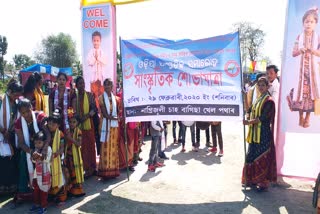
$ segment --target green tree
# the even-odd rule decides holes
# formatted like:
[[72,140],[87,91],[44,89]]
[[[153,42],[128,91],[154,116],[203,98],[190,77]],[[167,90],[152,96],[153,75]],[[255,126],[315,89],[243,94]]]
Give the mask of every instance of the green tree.
[[56,67],[72,67],[76,61],[77,61],[78,57],[76,49],[76,44],[75,42],[69,34],[60,33],[57,35],[50,35],[46,38],[45,38],[41,41],[40,50],[35,53],[35,57],[38,62],[44,64],[49,64]]
[[4,83],[4,66],[5,68],[4,59],[4,55],[6,55],[7,51],[8,44],[7,40],[5,36],[1,36],[0,34],[0,70],[3,80]]
[[252,61],[257,61],[261,56],[262,58],[261,51],[261,50],[264,44],[265,34],[260,28],[249,22],[239,22],[234,24],[233,25],[233,30],[235,31],[239,31],[240,48],[241,52],[241,58],[242,64],[246,64],[247,60]]
[[24,54],[16,54],[18,55],[14,55],[13,59],[14,65],[16,70],[20,70],[25,68],[35,63],[35,61],[33,60],[28,56]]
[[76,61],[73,65],[73,76],[83,76],[83,72],[82,65],[80,61]]

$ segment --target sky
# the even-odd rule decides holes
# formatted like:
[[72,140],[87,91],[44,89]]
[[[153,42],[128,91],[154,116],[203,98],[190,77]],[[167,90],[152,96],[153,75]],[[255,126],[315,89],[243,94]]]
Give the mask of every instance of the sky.
[[[232,32],[232,24],[242,21],[252,22],[258,26],[266,33],[265,44],[262,50],[263,55],[268,56],[274,64],[280,65],[281,60],[280,55],[283,47],[283,43],[287,0],[210,0],[153,0],[141,3],[117,6],[117,36],[134,38],[153,37],[159,37],[169,39],[198,39],[211,37]],[[79,0],[1,0],[0,15],[0,35],[6,36],[8,41],[8,53],[4,57],[8,62],[12,62],[12,57],[16,54],[26,54],[33,57],[35,51],[39,46],[41,40],[51,34],[57,34],[61,32],[70,34],[76,42],[78,53],[81,61],[81,13]]]

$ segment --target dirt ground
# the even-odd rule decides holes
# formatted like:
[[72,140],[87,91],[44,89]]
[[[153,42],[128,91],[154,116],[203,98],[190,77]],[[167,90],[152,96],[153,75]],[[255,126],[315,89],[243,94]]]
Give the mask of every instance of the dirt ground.
[[[170,160],[165,160],[165,168],[157,169],[155,173],[147,172],[147,162],[151,140],[147,137],[142,152],[143,161],[139,163],[134,173],[130,173],[130,178],[128,182],[125,170],[119,178],[103,182],[96,177],[89,178],[85,183],[86,196],[82,198],[73,198],[69,200],[61,207],[52,206],[48,207],[48,213],[116,213],[145,214],[167,213],[171,214],[180,213],[188,214],[241,213],[264,213],[268,214],[281,213],[316,213],[312,207],[312,190],[313,182],[300,181],[293,179],[279,178],[279,184],[272,186],[268,192],[258,193],[254,190],[244,190],[240,183],[244,159],[243,130],[241,123],[229,122],[223,122],[222,127],[224,142],[224,157],[219,157],[206,151],[205,145],[205,132],[201,130],[201,146],[199,152],[191,152],[190,130],[187,130],[187,153],[180,153],[181,145],[172,145],[171,125],[169,128],[168,140],[169,146],[166,153]],[[23,204],[12,210],[11,198],[0,198],[0,213],[26,213],[31,206],[30,203]]]

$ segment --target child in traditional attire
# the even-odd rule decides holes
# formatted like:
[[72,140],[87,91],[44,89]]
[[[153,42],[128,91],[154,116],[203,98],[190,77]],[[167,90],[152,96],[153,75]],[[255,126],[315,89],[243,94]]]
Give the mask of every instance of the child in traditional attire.
[[87,55],[87,57],[86,61],[88,73],[90,73],[91,80],[90,81],[91,90],[95,97],[99,97],[103,93],[104,89],[102,86],[102,82],[108,77],[112,77],[107,74],[110,72],[107,72],[106,67],[108,57],[106,55],[101,47],[101,41],[102,37],[100,32],[96,31],[92,33],[92,40],[93,48],[90,49]]
[[63,132],[59,130],[60,120],[60,113],[58,109],[54,111],[54,113],[48,119],[48,127],[51,134],[51,138],[52,156],[51,166],[52,182],[51,188],[49,192],[49,196],[55,200],[58,204],[59,203],[66,201],[67,197],[67,194],[65,186],[65,179],[63,173],[62,165],[62,161],[64,158],[64,136]]
[[47,198],[48,200],[48,192],[51,186],[50,164],[51,160],[52,151],[49,145],[46,158],[43,157],[42,152],[46,139],[44,134],[41,130],[35,135],[34,139],[35,151],[31,157],[32,161],[35,165],[33,184],[33,198],[34,204],[30,210],[30,212],[36,212],[36,211],[40,214],[45,213],[47,208],[48,203]]
[[303,27],[303,31],[297,38],[294,45],[292,55],[293,57],[297,57],[300,61],[300,66],[296,68],[299,69],[299,78],[295,79],[299,82],[296,82],[297,88],[292,88],[287,98],[288,104],[291,111],[299,111],[299,126],[307,129],[310,125],[310,120],[311,112],[318,116],[320,115],[320,95],[319,91],[320,83],[319,67],[320,45],[320,35],[316,32],[318,21],[318,8],[312,8],[306,11],[302,19]]
[[69,180],[67,181],[68,185],[68,192],[71,196],[80,197],[85,195],[82,185],[84,181],[84,176],[83,163],[81,154],[82,134],[81,130],[78,127],[79,121],[77,117],[75,116],[72,108],[69,108],[68,112],[70,131],[66,136],[66,143],[65,164],[67,168],[69,173]]

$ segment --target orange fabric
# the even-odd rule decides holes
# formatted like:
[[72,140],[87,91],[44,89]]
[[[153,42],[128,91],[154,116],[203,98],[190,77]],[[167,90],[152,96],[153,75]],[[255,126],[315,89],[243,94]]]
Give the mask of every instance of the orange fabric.
[[65,186],[64,186],[60,188],[57,187],[53,188],[50,189],[48,194],[52,196],[50,197],[53,197],[56,202],[63,202],[67,200],[67,192]]
[[77,184],[73,185],[69,191],[72,195],[77,196],[85,194],[85,193],[81,184]]

